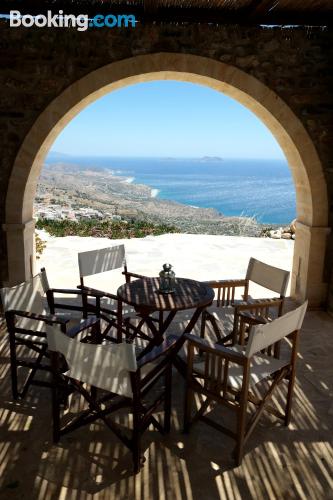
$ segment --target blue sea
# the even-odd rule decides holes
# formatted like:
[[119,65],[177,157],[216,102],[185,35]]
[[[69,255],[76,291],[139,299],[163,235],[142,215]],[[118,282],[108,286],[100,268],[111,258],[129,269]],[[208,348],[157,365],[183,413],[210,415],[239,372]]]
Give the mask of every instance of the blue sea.
[[145,184],[152,188],[152,194],[159,198],[199,207],[214,208],[224,215],[229,216],[244,216],[255,217],[259,222],[267,224],[289,224],[296,216],[296,202],[294,185],[288,165],[285,160],[257,160],[204,158],[200,159],[154,158],[77,157],[50,153],[45,163],[58,161],[90,167],[111,169],[118,175],[126,176],[130,182]]

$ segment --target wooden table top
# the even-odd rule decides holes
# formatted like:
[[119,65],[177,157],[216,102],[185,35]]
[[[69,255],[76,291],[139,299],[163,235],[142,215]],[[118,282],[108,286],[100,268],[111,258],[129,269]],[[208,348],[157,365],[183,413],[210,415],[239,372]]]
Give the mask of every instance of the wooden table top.
[[214,297],[214,293],[213,289],[206,285],[197,281],[181,278],[176,278],[175,291],[169,294],[163,294],[159,292],[160,282],[160,278],[146,278],[139,279],[123,285],[118,289],[117,294],[122,301],[138,309],[156,311],[174,311],[202,307],[210,304]]

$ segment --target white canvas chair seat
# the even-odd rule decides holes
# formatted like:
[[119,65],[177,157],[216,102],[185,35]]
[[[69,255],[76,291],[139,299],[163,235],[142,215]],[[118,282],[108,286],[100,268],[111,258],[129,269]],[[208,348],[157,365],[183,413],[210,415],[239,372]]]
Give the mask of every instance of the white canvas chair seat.
[[[281,360],[263,354],[253,356],[251,360],[249,387],[254,386],[262,380],[268,377],[288,364],[288,362]],[[228,382],[231,387],[235,389],[241,389],[243,378],[243,371],[241,366],[230,363],[228,371]],[[203,362],[194,362],[194,372],[200,375],[204,375],[205,363]],[[244,350],[242,346],[237,346],[239,347],[238,351],[241,352]],[[217,377],[217,370],[216,375]]]
[[[148,345],[148,341],[138,336],[134,338],[135,339],[131,343],[134,347],[135,354],[136,360]],[[111,343],[107,338],[103,340],[102,345],[109,346],[115,345],[112,341]]]
[[[69,369],[64,375],[103,390],[126,397],[132,397],[132,391],[129,372],[135,372],[137,369],[137,364],[136,357],[139,352],[144,349],[145,345],[140,345],[140,339],[134,344],[123,343],[117,344],[106,341],[101,344],[92,344],[82,343],[75,339],[71,339],[63,333],[59,327],[47,325],[47,340],[49,350],[61,353],[65,358],[68,365]],[[141,378],[143,379],[152,370],[157,366],[158,361],[145,364],[141,370]],[[151,385],[152,380],[159,377],[160,373],[158,371],[155,376],[149,382]]]
[[65,375],[76,380],[113,393],[129,397],[132,397],[132,392],[129,371],[135,372],[137,368],[134,345],[124,343],[118,344],[111,343],[106,345],[82,343],[63,334],[59,327],[47,325],[47,338],[49,350],[61,353],[65,358],[69,368]]

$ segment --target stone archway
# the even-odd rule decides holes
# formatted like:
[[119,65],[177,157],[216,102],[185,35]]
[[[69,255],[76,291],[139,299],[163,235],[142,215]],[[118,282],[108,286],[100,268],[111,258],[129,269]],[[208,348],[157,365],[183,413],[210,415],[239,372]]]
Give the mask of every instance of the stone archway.
[[328,227],[328,209],[327,188],[321,163],[315,148],[307,132],[299,119],[279,96],[254,77],[235,67],[205,57],[183,54],[158,53],[134,57],[105,65],[72,84],[49,104],[40,115],[26,136],[17,155],[10,178],[6,201],[6,223],[9,283],[16,283],[25,279],[32,273],[34,256],[34,237],[33,204],[38,180],[45,156],[57,136],[67,123],[87,105],[107,93],[127,85],[159,79],[181,80],[208,86],[237,100],[257,115],[273,133],[285,154],[292,172],[296,190],[298,224],[295,245],[292,279],[292,295],[299,300],[308,297],[312,306],[320,306],[325,302],[327,286],[323,278],[324,264]]

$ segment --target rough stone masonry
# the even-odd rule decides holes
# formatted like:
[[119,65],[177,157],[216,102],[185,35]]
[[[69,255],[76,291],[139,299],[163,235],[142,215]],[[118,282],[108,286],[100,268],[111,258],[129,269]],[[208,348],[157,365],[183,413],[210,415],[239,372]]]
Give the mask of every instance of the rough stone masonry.
[[[8,182],[15,157],[25,136],[38,116],[47,105],[69,85],[93,70],[112,62],[138,55],[164,51],[199,55],[215,59],[235,66],[254,76],[278,94],[290,107],[303,123],[313,141],[325,170],[330,202],[330,225],[333,229],[333,126],[332,121],[333,111],[332,32],[324,29],[293,29],[200,25],[172,25],[168,24],[139,26],[134,29],[98,29],[82,32],[72,29],[30,28],[11,28],[1,20],[0,39],[0,142],[1,158],[0,181],[0,209],[1,225],[5,220],[5,201]],[[329,303],[333,311],[333,236],[331,235],[325,270],[326,281],[330,281]],[[2,273],[0,280],[6,280],[6,248],[5,239],[1,233],[0,261]]]

